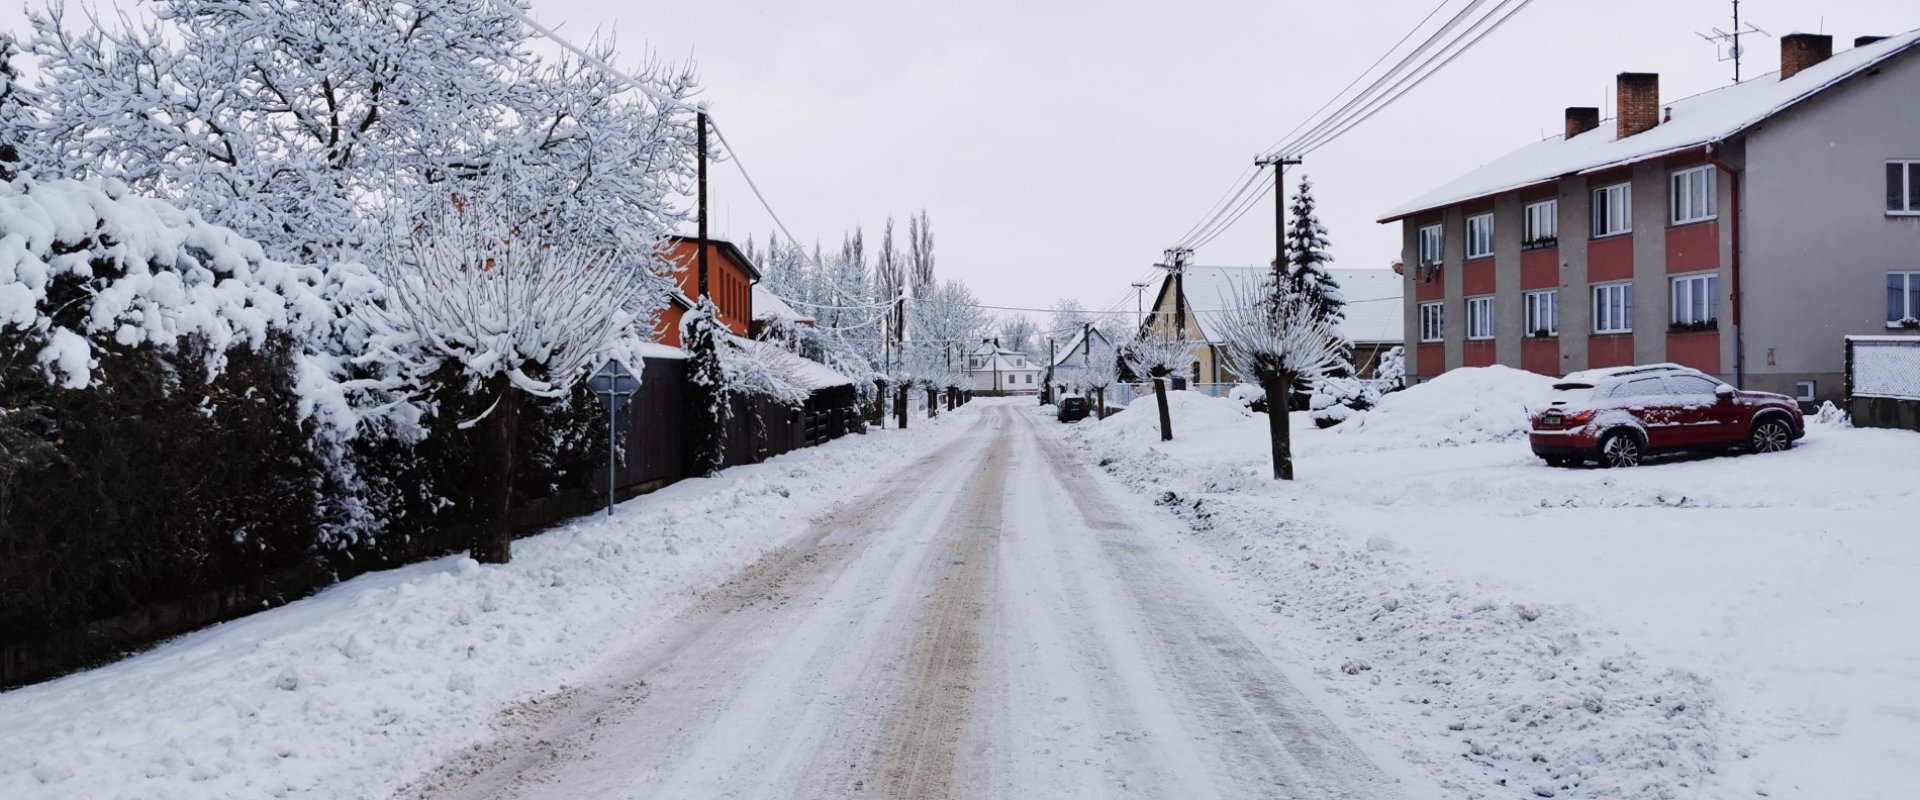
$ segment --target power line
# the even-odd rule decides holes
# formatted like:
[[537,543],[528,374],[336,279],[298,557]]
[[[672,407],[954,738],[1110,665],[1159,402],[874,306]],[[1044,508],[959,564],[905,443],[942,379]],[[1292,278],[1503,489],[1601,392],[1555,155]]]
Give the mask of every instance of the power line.
[[1451,0],[1440,0],[1421,21],[1411,28],[1399,40],[1363,71],[1318,109],[1277,140],[1267,148],[1267,152],[1275,152],[1284,143],[1336,102],[1369,74],[1379,67],[1389,56],[1403,45],[1445,7]]

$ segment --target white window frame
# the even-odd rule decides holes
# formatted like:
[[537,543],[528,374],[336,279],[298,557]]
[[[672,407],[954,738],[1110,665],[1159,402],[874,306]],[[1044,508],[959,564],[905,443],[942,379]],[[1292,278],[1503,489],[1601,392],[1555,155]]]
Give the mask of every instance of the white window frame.
[[1525,295],[1525,315],[1524,320],[1526,328],[1524,336],[1535,338],[1538,331],[1545,329],[1549,338],[1558,336],[1557,317],[1557,289],[1529,291]]
[[1604,238],[1632,233],[1632,195],[1630,182],[1594,188],[1592,195],[1591,219],[1592,223],[1592,239]]
[[1495,337],[1494,296],[1468,297],[1466,302],[1468,323],[1467,339],[1475,341],[1491,340]]
[[1895,270],[1888,273],[1889,282],[1897,276],[1903,279],[1903,285],[1899,294],[1901,309],[1896,309],[1890,305],[1888,309],[1889,318],[1886,323],[1888,328],[1902,328],[1901,319],[1920,319],[1920,301],[1915,301],[1915,293],[1920,290],[1920,271],[1909,271]]
[[1418,315],[1420,342],[1425,343],[1444,342],[1444,325],[1445,319],[1443,302],[1419,303],[1418,310]]
[[1811,403],[1817,398],[1817,382],[1814,380],[1802,380],[1795,383],[1795,399],[1798,401]]
[[1418,231],[1418,254],[1420,266],[1426,267],[1442,265],[1444,259],[1443,245],[1444,241],[1443,224],[1434,224],[1420,227]]
[[1557,245],[1558,199],[1552,199],[1525,205],[1522,241],[1523,249],[1536,249]]
[[[1920,216],[1920,159],[1893,159],[1887,161],[1886,165],[1890,170],[1888,177],[1892,179],[1891,168],[1897,167],[1901,177],[1898,195],[1888,197],[1887,216]],[[1895,189],[1890,182],[1887,189]]]
[[1670,324],[1677,326],[1690,325],[1717,321],[1719,295],[1718,272],[1676,276],[1670,279]]
[[1467,217],[1465,221],[1465,237],[1466,251],[1465,258],[1470,260],[1493,257],[1494,251],[1493,230],[1494,216],[1491,212]]
[[1675,171],[1670,176],[1670,223],[1674,225],[1689,224],[1717,219],[1717,168],[1709,165]]
[[[1595,284],[1592,288],[1593,304],[1593,333],[1598,334],[1620,334],[1633,332],[1633,284],[1629,282]],[[1618,293],[1622,302],[1615,304],[1610,296]]]

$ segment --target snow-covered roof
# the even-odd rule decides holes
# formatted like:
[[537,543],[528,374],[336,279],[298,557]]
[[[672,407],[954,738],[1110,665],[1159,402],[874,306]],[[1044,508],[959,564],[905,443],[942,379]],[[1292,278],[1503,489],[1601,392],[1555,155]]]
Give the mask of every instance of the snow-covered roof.
[[[1346,301],[1343,331],[1355,343],[1402,342],[1404,337],[1403,280],[1400,275],[1384,269],[1329,269],[1329,273],[1339,285]],[[1212,318],[1230,306],[1243,285],[1253,286],[1264,277],[1268,267],[1200,267],[1186,268],[1183,284],[1189,312],[1208,341],[1220,341],[1213,328]]]
[[1106,336],[1097,329],[1089,326],[1084,328],[1065,346],[1058,350],[1053,366],[1060,367],[1074,357],[1080,350],[1089,332],[1103,345],[1111,345]]
[[686,352],[680,348],[655,342],[640,343],[635,348],[636,352],[644,358],[650,358],[676,360],[683,360],[687,358]]
[[798,312],[787,302],[760,284],[754,284],[752,288],[752,300],[755,319],[765,319],[792,322],[812,322],[815,318]]
[[799,356],[771,343],[730,335],[730,339],[741,348],[777,366],[786,376],[806,389],[813,390],[852,385],[853,380],[816,361]]
[[1666,155],[1729,139],[1805,100],[1920,44],[1920,29],[1839,53],[1782,81],[1776,72],[1662,105],[1671,108],[1671,119],[1639,134],[1619,140],[1616,125],[1608,122],[1570,139],[1556,137],[1528,145],[1434,189],[1385,213],[1379,222],[1391,222],[1421,212],[1505,192],[1570,175],[1590,173]]

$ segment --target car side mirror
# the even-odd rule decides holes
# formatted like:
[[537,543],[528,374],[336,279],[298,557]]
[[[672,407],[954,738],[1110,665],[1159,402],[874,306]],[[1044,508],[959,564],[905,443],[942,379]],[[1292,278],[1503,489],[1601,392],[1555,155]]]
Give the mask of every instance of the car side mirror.
[[1735,396],[1736,391],[1731,385],[1721,384],[1715,389],[1715,395],[1721,399],[1730,399]]

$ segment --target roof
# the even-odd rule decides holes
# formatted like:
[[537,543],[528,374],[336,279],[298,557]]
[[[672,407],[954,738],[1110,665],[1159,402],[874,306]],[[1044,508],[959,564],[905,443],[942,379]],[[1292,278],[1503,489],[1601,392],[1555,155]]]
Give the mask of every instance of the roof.
[[[709,238],[705,241],[717,248],[722,255],[736,263],[748,274],[751,281],[756,283],[763,277],[756,266],[731,241]],[[666,239],[675,244],[694,245],[694,254],[689,258],[697,258],[699,238],[695,236],[688,236],[677,234],[670,234]],[[690,261],[686,266],[690,267],[694,264]]]
[[[1330,269],[1330,273],[1339,286],[1346,302],[1342,331],[1355,343],[1401,343],[1404,338],[1404,310],[1401,302],[1404,292],[1404,281],[1401,275],[1385,269]],[[1240,287],[1259,280],[1269,271],[1268,267],[1187,267],[1183,281],[1188,310],[1208,341],[1220,341],[1212,329],[1211,318],[1230,306]]]
[[1523,147],[1386,212],[1379,221],[1390,222],[1430,210],[1530,186],[1570,175],[1590,173],[1689,150],[1732,138],[1805,100],[1909,50],[1920,43],[1920,29],[1839,53],[1782,81],[1776,72],[1662,105],[1671,108],[1671,119],[1639,134],[1620,140],[1615,124],[1607,124],[1569,139],[1557,136]]
[[756,283],[752,287],[752,299],[755,319],[763,319],[780,320],[788,322],[812,322],[815,318],[798,313],[788,302],[776,295],[761,284]]
[[1053,363],[1053,367],[1060,367],[1071,358],[1081,348],[1090,331],[1092,336],[1099,339],[1101,344],[1109,347],[1111,344],[1106,335],[1097,328],[1086,326],[1064,347],[1059,349]]

